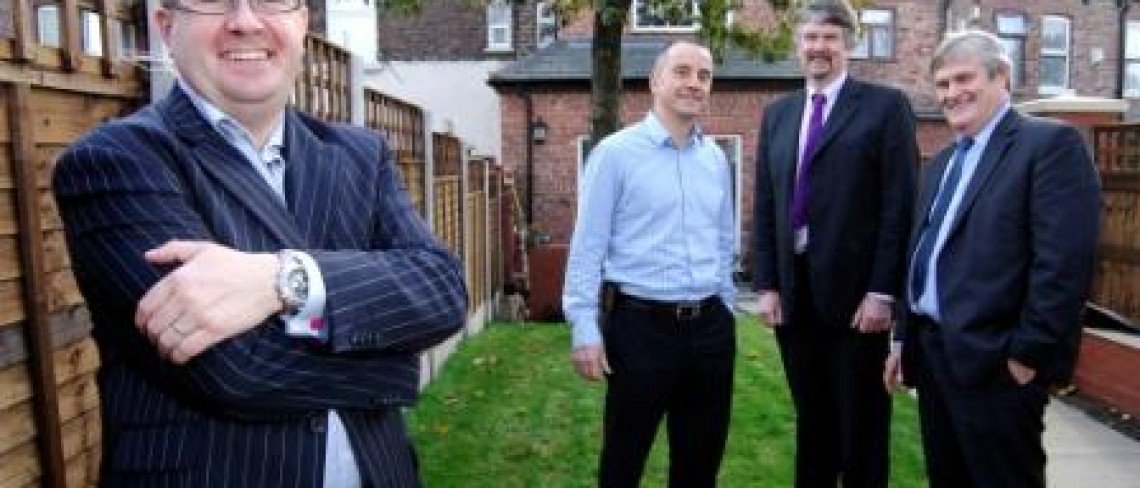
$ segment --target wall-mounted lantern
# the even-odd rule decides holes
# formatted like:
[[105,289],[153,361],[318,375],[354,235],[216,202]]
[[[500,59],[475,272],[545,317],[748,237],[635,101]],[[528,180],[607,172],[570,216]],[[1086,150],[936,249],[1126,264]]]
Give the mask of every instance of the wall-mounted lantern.
[[544,144],[548,138],[549,126],[545,123],[541,117],[531,123],[530,128],[530,136],[532,141],[536,144]]

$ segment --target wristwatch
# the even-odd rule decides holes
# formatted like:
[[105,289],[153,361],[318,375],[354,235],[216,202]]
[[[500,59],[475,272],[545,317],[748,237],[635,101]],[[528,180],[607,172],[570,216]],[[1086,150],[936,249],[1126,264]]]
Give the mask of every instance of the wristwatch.
[[297,251],[289,250],[283,250],[278,253],[279,264],[276,283],[278,295],[285,307],[284,313],[295,313],[304,305],[308,298],[309,290],[309,280],[308,271]]

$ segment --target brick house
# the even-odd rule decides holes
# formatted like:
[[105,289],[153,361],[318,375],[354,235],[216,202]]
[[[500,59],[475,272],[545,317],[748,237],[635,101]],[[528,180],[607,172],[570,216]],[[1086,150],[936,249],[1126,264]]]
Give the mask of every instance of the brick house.
[[[940,149],[950,138],[928,82],[927,63],[943,31],[975,25],[999,34],[1015,54],[1014,102],[1067,93],[1101,97],[1140,96],[1140,9],[1123,0],[939,0],[878,0],[860,11],[865,33],[849,68],[853,76],[895,86],[907,92],[919,117],[919,146],[926,157]],[[590,15],[583,15],[559,31],[558,41],[492,74],[490,83],[500,95],[504,165],[517,171],[525,210],[544,241],[556,246],[568,244],[572,231],[577,181],[583,158],[582,143],[588,131]],[[740,55],[731,55],[716,70],[710,114],[704,120],[705,131],[716,136],[736,166],[739,242],[745,255],[749,239],[752,179],[759,117],[765,105],[783,93],[802,86],[802,78],[793,62],[766,66]],[[642,1],[635,0],[624,46],[622,122],[636,122],[649,108],[648,76],[652,57],[669,39],[691,36],[693,27],[661,25]],[[765,0],[744,0],[729,21],[757,24],[770,20],[771,12]],[[535,124],[547,128],[545,139],[538,143],[529,136]],[[1126,63],[1121,64],[1121,50],[1126,52]]]
[[557,31],[557,23],[548,1],[511,2],[503,0],[492,0],[483,5],[465,0],[432,0],[423,2],[422,11],[416,15],[401,15],[385,10],[380,0],[375,42],[378,46],[377,60],[364,69],[365,84],[427,108],[436,131],[452,133],[473,144],[472,151],[499,158],[502,144],[499,98],[487,83],[489,75],[552,41]]

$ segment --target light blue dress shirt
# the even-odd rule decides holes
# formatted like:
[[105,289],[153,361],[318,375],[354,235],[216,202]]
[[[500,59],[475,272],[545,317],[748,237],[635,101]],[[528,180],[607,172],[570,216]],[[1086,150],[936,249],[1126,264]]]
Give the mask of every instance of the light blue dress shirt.
[[[938,300],[937,271],[937,263],[947,238],[950,226],[958,212],[961,201],[972,179],[994,129],[1010,108],[1008,100],[1004,104],[974,137],[974,142],[966,154],[963,164],[961,177],[948,206],[946,215],[937,231],[935,240],[927,266],[923,294],[911,304],[913,310],[920,314],[925,315],[937,321],[941,319]],[[944,171],[943,182],[949,171]],[[924,265],[916,262],[912,266]],[[911,283],[908,277],[907,283]]]
[[[284,127],[284,117],[271,135],[264,148],[259,151],[254,145],[252,136],[240,123],[216,107],[200,95],[190,86],[179,78],[178,83],[204,118],[225,138],[228,143],[244,155],[274,191],[282,206],[286,205],[284,194],[284,160],[282,154]],[[325,469],[325,488],[348,488],[362,486],[356,461],[342,420],[335,410],[329,410],[327,416],[328,421]],[[319,269],[310,257],[304,261],[310,280],[310,295],[302,308],[308,308],[309,302],[324,303],[326,297],[316,295],[315,291],[324,290],[323,281]],[[313,332],[303,334],[307,337],[314,337]],[[287,332],[296,335],[301,335],[294,332]]]
[[599,315],[599,290],[603,280],[617,283],[624,294],[660,301],[696,300],[717,294],[730,309],[734,306],[735,292],[732,277],[735,250],[731,169],[722,150],[697,127],[683,147],[676,148],[668,132],[651,111],[643,120],[607,137],[591,151],[579,188],[577,218],[570,251],[562,299],[565,314],[573,329],[573,347],[600,344]]

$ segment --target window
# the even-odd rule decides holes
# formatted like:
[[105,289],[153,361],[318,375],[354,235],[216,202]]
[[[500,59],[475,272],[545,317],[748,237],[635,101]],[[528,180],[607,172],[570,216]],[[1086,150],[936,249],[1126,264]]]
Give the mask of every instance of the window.
[[553,2],[542,1],[536,4],[536,46],[541,49],[552,43],[557,38],[558,24],[557,13],[554,8]]
[[1140,98],[1140,22],[1130,21],[1127,25],[1125,50],[1124,53],[1125,72],[1124,89],[1124,96],[1131,98]]
[[631,7],[631,19],[634,29],[643,30],[694,31],[699,27],[699,0],[692,0],[688,2],[683,0],[670,2],[660,5],[653,5],[652,0],[633,0]]
[[861,33],[850,56],[856,59],[892,60],[894,56],[894,11],[885,9],[865,9],[860,12]]
[[511,3],[505,0],[494,0],[487,4],[487,21],[488,39],[487,50],[512,50],[512,18]]
[[[734,231],[737,250],[741,248],[742,203],[741,180],[741,169],[743,164],[742,155],[742,135],[709,135],[716,144],[720,146],[724,153],[728,162],[731,181],[732,200],[734,208]],[[576,142],[578,158],[578,184],[581,183],[590,150],[589,135],[579,135]],[[741,264],[739,257],[737,256],[737,265]]]
[[1041,51],[1039,73],[1039,94],[1058,94],[1064,92],[1069,86],[1069,60],[1071,20],[1067,18],[1053,15],[1042,16],[1042,28]]
[[57,47],[61,45],[60,37],[59,10],[57,5],[41,5],[36,8],[36,16],[38,43],[44,46]]
[[1012,67],[1011,74],[1011,88],[1021,87],[1024,83],[1025,38],[1028,30],[1025,16],[1020,13],[1000,13],[995,16],[996,31],[1010,58]]

